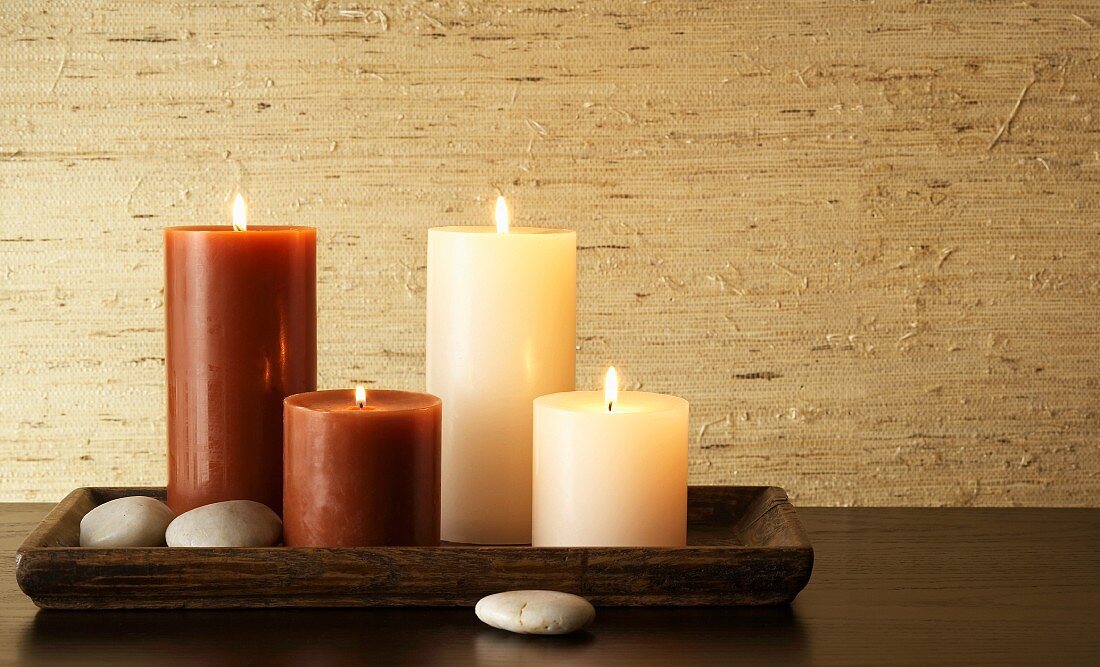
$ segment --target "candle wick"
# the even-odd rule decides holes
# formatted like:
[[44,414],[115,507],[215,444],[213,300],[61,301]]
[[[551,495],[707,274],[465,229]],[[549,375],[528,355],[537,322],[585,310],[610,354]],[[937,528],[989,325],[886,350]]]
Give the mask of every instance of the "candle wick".
[[361,402],[363,401],[357,403],[359,409],[363,409],[365,406],[365,402]]
[[612,412],[612,408],[613,402],[609,402],[608,405],[608,412]]

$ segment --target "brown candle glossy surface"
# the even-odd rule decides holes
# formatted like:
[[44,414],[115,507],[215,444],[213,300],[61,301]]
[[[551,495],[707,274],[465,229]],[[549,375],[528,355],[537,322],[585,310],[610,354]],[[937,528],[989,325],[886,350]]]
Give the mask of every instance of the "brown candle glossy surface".
[[255,500],[282,512],[282,400],[287,396],[316,388],[316,231],[306,227],[254,227],[241,232],[227,227],[178,227],[165,229],[168,410],[168,503],[177,514],[208,503],[238,499]]
[[332,390],[298,394],[285,400],[284,543],[288,546],[431,546],[439,544],[441,403],[438,397],[421,393],[381,390],[368,391],[364,408],[357,407],[352,390]]

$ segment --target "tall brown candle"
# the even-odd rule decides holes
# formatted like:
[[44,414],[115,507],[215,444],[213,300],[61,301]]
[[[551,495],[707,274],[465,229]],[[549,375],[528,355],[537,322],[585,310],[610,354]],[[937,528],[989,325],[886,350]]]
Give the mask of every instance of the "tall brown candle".
[[441,399],[422,393],[383,390],[361,391],[359,397],[351,390],[318,391],[291,396],[285,400],[284,495],[284,543],[288,546],[436,546],[440,540],[440,479]]
[[288,395],[316,389],[316,233],[312,227],[250,227],[239,231],[232,227],[172,227],[165,230],[168,410],[168,504],[177,514],[211,502],[244,499],[262,502],[277,512],[282,511],[282,401]]

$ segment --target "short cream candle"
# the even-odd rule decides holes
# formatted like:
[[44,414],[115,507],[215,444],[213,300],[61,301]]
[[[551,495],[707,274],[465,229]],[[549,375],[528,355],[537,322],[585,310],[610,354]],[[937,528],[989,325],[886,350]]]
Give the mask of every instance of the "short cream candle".
[[542,396],[534,400],[532,544],[536,546],[680,546],[686,545],[688,430],[689,404],[683,398],[647,392],[617,392],[617,379],[613,367],[609,371],[604,391],[573,391]]

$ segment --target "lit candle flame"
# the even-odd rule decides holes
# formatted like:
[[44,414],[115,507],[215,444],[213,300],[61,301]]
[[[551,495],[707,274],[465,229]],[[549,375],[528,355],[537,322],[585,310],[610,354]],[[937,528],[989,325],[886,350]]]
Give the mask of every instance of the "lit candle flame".
[[604,395],[608,408],[608,412],[612,412],[613,404],[618,400],[618,386],[619,382],[616,369],[612,366],[608,370],[605,377]]
[[508,233],[510,224],[508,208],[505,200],[503,196],[498,196],[496,202],[495,219],[497,233]]
[[247,231],[247,208],[243,197],[240,193],[236,193],[232,208],[232,223],[234,231]]
[[362,409],[365,407],[366,399],[366,393],[364,385],[357,385],[355,389],[355,398],[358,408]]

